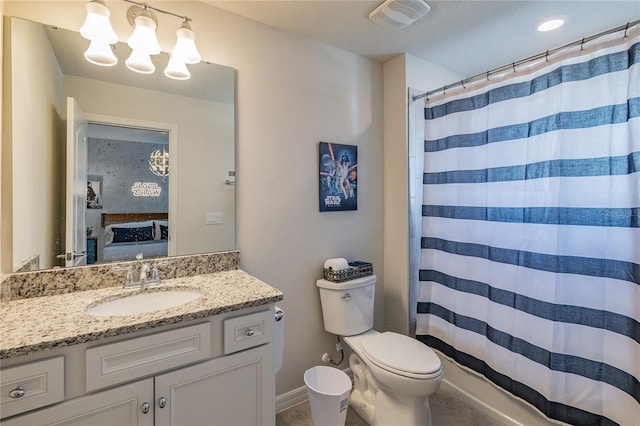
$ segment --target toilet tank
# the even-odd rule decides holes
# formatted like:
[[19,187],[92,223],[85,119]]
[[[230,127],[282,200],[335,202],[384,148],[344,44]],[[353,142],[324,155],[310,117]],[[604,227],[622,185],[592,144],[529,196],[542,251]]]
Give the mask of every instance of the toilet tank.
[[374,299],[376,276],[372,275],[365,277],[338,283],[321,279],[317,281],[320,294],[325,330],[331,333],[341,336],[351,336],[365,332],[373,328]]

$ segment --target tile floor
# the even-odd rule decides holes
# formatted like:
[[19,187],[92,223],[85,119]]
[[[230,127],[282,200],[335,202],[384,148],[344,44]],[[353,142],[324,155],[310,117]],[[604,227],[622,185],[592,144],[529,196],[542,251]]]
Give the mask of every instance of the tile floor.
[[[502,426],[501,423],[461,401],[447,391],[440,390],[430,397],[430,401],[433,426]],[[313,426],[310,407],[308,401],[291,408],[276,415],[276,426]],[[348,409],[345,426],[367,426],[366,422],[361,418],[350,408]]]

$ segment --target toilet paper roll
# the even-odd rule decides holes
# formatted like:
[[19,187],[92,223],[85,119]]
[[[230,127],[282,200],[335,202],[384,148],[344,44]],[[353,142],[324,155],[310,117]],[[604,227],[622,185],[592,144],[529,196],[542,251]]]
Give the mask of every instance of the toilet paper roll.
[[327,269],[331,269],[335,271],[343,270],[349,268],[349,265],[345,258],[334,258],[330,259],[329,259],[324,262],[324,268]]

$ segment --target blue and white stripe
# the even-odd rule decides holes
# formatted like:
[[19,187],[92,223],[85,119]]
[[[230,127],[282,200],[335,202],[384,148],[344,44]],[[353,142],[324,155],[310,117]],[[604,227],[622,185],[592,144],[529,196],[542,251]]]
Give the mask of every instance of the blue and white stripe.
[[525,400],[550,418],[573,424],[636,424],[640,418],[640,35],[620,43],[566,59],[503,81],[426,105],[425,118],[422,230],[417,323],[417,338]]

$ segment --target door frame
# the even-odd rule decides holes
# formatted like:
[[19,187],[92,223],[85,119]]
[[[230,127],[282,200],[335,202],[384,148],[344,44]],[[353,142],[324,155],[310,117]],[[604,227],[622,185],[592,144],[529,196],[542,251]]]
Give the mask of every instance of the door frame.
[[177,197],[178,179],[178,125],[174,123],[167,123],[121,117],[89,113],[84,113],[85,117],[90,124],[98,124],[164,132],[168,133],[170,159],[169,164],[168,201],[169,199],[168,216],[169,225],[168,256],[175,256],[177,253],[178,235],[177,231],[178,225],[178,201]]

